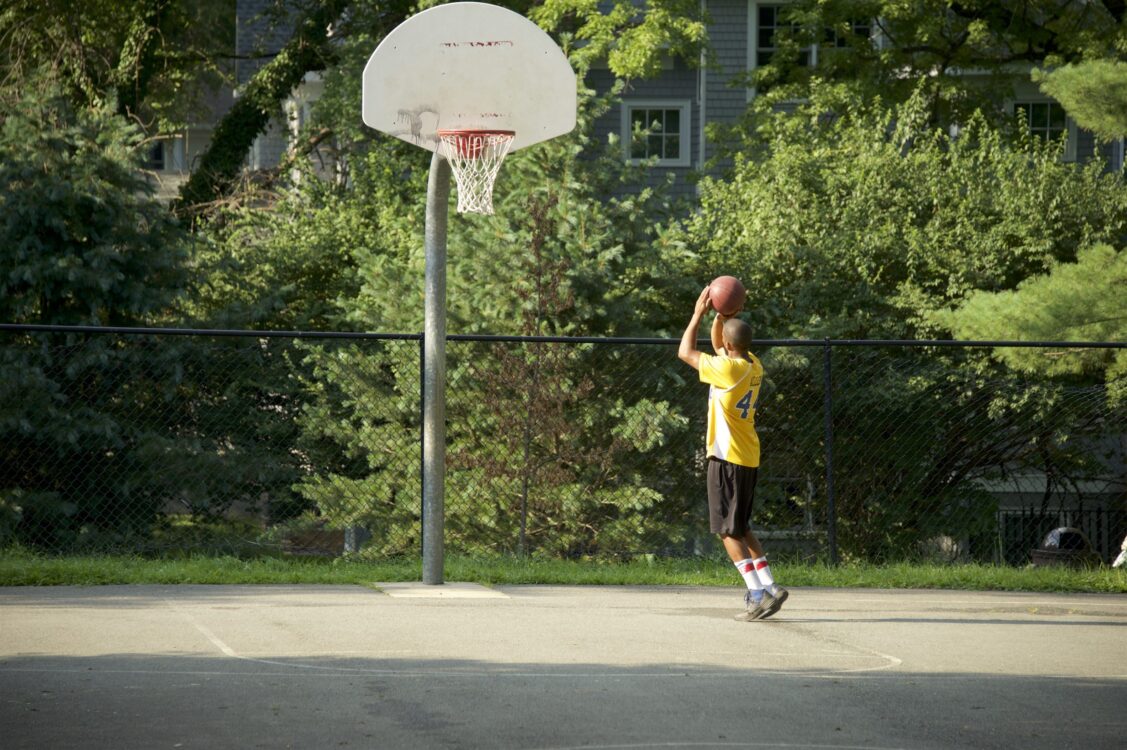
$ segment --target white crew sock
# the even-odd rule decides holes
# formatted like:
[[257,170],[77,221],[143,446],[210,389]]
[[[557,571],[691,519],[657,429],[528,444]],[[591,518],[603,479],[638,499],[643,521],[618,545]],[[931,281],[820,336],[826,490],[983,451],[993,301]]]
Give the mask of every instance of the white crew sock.
[[764,587],[756,573],[755,564],[752,559],[746,559],[734,563],[737,569],[745,581],[753,599],[758,602],[762,597]]
[[757,576],[763,588],[773,595],[777,592],[778,587],[773,578],[766,556],[752,560],[755,575]]

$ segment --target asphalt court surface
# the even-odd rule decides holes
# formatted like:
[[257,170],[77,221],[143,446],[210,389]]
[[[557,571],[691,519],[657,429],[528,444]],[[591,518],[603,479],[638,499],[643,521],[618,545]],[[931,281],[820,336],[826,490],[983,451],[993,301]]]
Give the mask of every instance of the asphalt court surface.
[[848,748],[1120,748],[1127,746],[1127,596],[797,588],[776,618],[750,624],[733,620],[743,603],[739,588],[499,586],[448,583],[357,586],[141,586],[0,588],[0,748],[705,748],[709,747]]

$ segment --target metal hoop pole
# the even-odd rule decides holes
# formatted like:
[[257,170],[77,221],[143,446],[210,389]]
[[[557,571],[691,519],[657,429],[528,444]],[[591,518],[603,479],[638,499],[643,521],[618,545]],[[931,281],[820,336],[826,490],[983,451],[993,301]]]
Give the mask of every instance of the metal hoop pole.
[[433,155],[429,172],[425,226],[425,294],[423,410],[423,469],[422,528],[423,540],[422,583],[427,584],[443,584],[444,574],[445,397],[446,364],[445,359],[446,327],[446,261],[448,208],[451,170],[448,161],[436,150]]

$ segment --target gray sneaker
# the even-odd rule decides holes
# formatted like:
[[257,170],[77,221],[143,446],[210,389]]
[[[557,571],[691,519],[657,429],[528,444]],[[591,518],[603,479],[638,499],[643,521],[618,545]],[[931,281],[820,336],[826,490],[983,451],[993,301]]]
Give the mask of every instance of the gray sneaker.
[[789,596],[789,592],[784,588],[779,586],[774,594],[766,592],[760,605],[761,613],[758,619],[765,619],[770,617],[779,611]]
[[745,599],[746,611],[736,615],[734,620],[747,622],[762,619],[771,598],[765,593],[758,603],[752,597],[750,589],[745,595]]

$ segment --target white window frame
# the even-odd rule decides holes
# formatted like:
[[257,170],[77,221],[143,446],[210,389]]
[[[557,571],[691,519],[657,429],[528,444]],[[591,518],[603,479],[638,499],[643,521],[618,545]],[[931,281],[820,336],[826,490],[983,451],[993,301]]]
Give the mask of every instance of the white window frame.
[[[1076,161],[1078,133],[1075,121],[1065,113],[1065,126],[1066,140],[1064,153],[1062,159],[1068,162]],[[1007,104],[1007,114],[1012,117],[1016,116],[1018,110],[1029,104],[1054,104],[1061,105],[1056,100],[1041,96],[1029,96],[1010,100]]]
[[181,135],[175,138],[172,142],[172,169],[177,172],[183,172],[185,169],[185,157],[186,149],[185,136]]
[[[748,10],[747,17],[748,29],[747,70],[750,76],[758,67],[758,57],[760,49],[758,44],[759,28],[759,11],[761,6],[771,6],[782,7],[790,4],[790,0],[748,0]],[[818,64],[820,44],[816,42],[802,49],[808,53],[809,66],[813,67]],[[747,93],[748,103],[756,97],[758,91],[753,87],[749,87]],[[875,22],[870,25],[870,39],[877,30]]]
[[642,109],[679,110],[679,125],[680,155],[677,159],[657,158],[656,165],[660,167],[679,168],[691,167],[692,135],[692,101],[687,99],[623,99],[621,109],[620,133],[624,157],[628,163],[635,164],[646,162],[648,159],[632,157],[631,150],[633,136],[631,115],[634,110]]
[[[777,0],[770,2],[760,2],[756,0],[749,0],[749,57],[750,67],[753,69],[758,67],[758,58],[760,50],[759,43],[759,26],[760,8],[765,7],[773,7],[780,8],[790,3]],[[817,65],[818,44],[815,43],[801,49],[809,54],[809,66]]]
[[[758,68],[759,44],[759,11],[762,6],[781,6],[789,4],[786,0],[776,0],[765,2],[757,0],[748,0],[748,12],[747,16],[748,30],[747,69],[750,77]],[[818,45],[814,44],[806,49],[809,56],[809,64],[812,66],[817,64]],[[749,87],[747,91],[747,101],[749,102],[757,96],[757,88]]]

